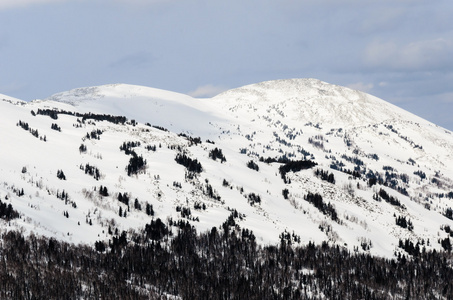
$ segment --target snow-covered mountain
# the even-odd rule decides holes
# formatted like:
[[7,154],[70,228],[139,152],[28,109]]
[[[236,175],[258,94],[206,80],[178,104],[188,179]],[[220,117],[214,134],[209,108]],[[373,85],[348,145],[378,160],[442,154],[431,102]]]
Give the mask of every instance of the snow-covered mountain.
[[277,243],[285,231],[295,243],[324,242],[388,257],[403,251],[398,242],[408,240],[427,249],[443,249],[453,227],[453,136],[451,132],[368,94],[313,79],[291,79],[263,82],[227,91],[211,99],[196,99],[186,95],[146,87],[120,84],[76,89],[29,103],[1,95],[0,100],[0,200],[19,212],[21,217],[3,223],[5,228],[22,228],[25,232],[41,234],[76,243],[110,239],[115,230],[141,229],[153,219],[188,221],[202,231],[218,227],[230,217],[238,226],[252,230],[261,244]]

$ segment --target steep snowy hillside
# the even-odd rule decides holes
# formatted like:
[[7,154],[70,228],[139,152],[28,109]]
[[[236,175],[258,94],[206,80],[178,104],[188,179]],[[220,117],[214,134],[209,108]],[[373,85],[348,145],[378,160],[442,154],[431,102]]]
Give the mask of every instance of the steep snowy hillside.
[[283,238],[301,244],[326,242],[347,247],[353,251],[362,251],[389,257],[409,250],[403,245],[409,241],[420,248],[441,250],[448,247],[453,226],[453,137],[452,133],[373,96],[313,79],[293,79],[264,82],[227,91],[211,99],[197,99],[181,94],[144,87],[119,84],[78,89],[58,94],[47,99],[24,104],[17,101],[0,101],[0,199],[21,213],[19,218],[4,222],[7,226],[75,242],[107,241],[123,230],[144,228],[152,219],[160,218],[169,224],[185,219],[202,231],[227,224],[252,230],[260,243],[276,243]]

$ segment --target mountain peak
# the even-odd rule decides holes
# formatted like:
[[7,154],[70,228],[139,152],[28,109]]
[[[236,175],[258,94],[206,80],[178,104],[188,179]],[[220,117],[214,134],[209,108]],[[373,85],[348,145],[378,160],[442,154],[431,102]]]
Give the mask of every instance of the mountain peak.
[[188,99],[190,96],[170,91],[154,88],[136,85],[126,84],[108,84],[106,85],[77,88],[67,91],[55,94],[44,100],[63,102],[73,105],[78,105],[83,102],[97,100],[102,98],[111,99],[121,99],[144,98],[142,97],[157,99],[163,99],[173,101],[176,99]]
[[230,90],[220,94],[213,98],[216,102],[225,103],[231,111],[237,106],[249,105],[266,110],[273,109],[280,109],[285,111],[287,117],[295,121],[319,123],[327,127],[354,127],[380,123],[390,120],[422,121],[422,119],[383,100],[363,92],[345,87],[327,83],[313,78],[306,79],[286,79],[269,81],[253,84]]

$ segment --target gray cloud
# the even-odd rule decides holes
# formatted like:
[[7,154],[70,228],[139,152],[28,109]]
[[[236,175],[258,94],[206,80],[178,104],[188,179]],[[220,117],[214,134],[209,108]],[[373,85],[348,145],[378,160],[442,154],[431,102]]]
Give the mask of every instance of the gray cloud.
[[379,69],[385,69],[393,71],[432,71],[449,68],[453,66],[453,40],[442,38],[437,39],[417,41],[405,44],[400,44],[394,41],[374,41],[369,44],[365,50],[364,61],[367,66]]

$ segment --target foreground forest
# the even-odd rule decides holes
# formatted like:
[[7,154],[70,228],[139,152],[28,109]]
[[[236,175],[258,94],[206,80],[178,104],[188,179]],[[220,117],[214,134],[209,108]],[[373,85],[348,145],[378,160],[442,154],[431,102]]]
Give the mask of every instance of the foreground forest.
[[283,232],[279,246],[258,246],[252,232],[246,229],[240,229],[235,223],[236,216],[233,212],[220,228],[213,227],[210,231],[199,234],[190,224],[183,221],[165,223],[158,219],[146,225],[142,232],[113,232],[108,245],[100,241],[93,247],[85,245],[73,245],[53,239],[33,235],[26,237],[17,231],[4,232],[1,237],[0,258],[0,299],[7,299],[321,299],[453,299],[453,279],[452,256],[447,252],[427,252],[422,250],[412,256],[406,254],[390,260],[361,253],[352,253],[338,246],[332,247],[327,244],[297,246],[297,236]]

